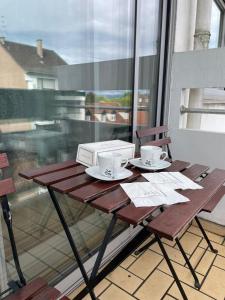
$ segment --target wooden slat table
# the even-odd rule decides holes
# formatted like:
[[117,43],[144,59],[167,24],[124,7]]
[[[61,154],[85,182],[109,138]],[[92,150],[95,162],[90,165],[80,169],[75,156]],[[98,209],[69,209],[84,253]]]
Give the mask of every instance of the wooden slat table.
[[[196,280],[196,276],[193,269],[180,244],[177,236],[182,229],[202,210],[206,207],[206,211],[212,209],[218,202],[219,197],[225,192],[223,185],[225,181],[225,171],[221,170],[214,170],[203,179],[199,176],[208,174],[206,173],[209,167],[197,164],[191,166],[186,162],[177,160],[172,162],[171,166],[163,171],[180,171],[192,180],[201,179],[200,183],[204,188],[201,190],[189,191],[183,191],[182,194],[186,195],[191,200],[186,203],[173,205],[167,208],[161,208],[161,213],[159,207],[147,207],[137,208],[131,203],[129,198],[125,193],[120,186],[120,182],[132,182],[147,181],[141,175],[144,171],[134,167],[130,167],[133,173],[131,177],[121,181],[105,182],[91,178],[85,174],[85,168],[73,161],[66,162],[20,173],[22,177],[33,181],[47,188],[53,203],[68,239],[76,261],[80,269],[87,287],[82,290],[74,299],[82,299],[88,292],[92,299],[96,299],[93,289],[96,285],[116,267],[152,234],[156,235],[152,242],[157,241],[169,266],[184,300],[187,298],[160,239],[162,236],[171,239],[174,237],[190,269],[195,280],[196,286],[199,284]],[[98,253],[91,275],[88,277],[77,249],[76,243],[73,239],[63,214],[58,203],[55,191],[67,195],[71,198],[82,203],[86,203],[91,206],[106,213],[111,215],[111,219]],[[99,268],[107,246],[112,236],[113,229],[118,218],[134,226],[141,225],[143,228],[120,252],[106,267],[99,272]],[[152,214],[155,210],[159,210],[159,215],[153,219]]]

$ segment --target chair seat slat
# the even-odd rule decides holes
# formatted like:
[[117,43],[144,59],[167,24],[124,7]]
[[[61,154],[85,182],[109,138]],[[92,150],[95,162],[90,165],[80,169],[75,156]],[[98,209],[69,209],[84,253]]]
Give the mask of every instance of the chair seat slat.
[[32,299],[33,296],[40,292],[43,288],[47,287],[47,283],[44,279],[40,278],[37,278],[29,283],[25,286],[14,293],[5,298],[5,300],[28,300]]
[[13,182],[12,178],[6,178],[8,179],[1,180],[0,183],[0,197],[5,196],[12,193],[16,191],[15,186]]
[[156,146],[160,147],[165,146],[171,143],[171,141],[170,137],[166,137],[168,138],[159,139],[151,141],[148,142],[143,145],[147,146],[146,145],[152,146]]
[[39,294],[32,298],[32,300],[55,300],[59,299],[59,297],[61,293],[56,289],[52,287],[46,287],[46,288],[42,290]]
[[215,194],[210,200],[204,207],[202,210],[203,211],[207,211],[205,212],[211,213],[220,201],[225,194],[225,186],[222,186]]
[[140,138],[149,137],[147,136],[155,135],[168,132],[168,128],[167,125],[165,125],[161,126],[152,128],[148,128],[137,131],[137,137]]

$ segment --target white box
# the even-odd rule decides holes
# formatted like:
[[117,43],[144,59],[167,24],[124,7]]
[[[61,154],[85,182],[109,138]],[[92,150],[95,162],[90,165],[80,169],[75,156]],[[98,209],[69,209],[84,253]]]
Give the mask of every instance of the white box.
[[99,142],[80,144],[78,147],[76,161],[88,167],[97,165],[97,157],[98,153],[111,152],[117,152],[121,154],[122,154],[124,159],[130,159],[134,158],[135,152],[135,144],[134,144],[120,140],[113,140],[109,141]]

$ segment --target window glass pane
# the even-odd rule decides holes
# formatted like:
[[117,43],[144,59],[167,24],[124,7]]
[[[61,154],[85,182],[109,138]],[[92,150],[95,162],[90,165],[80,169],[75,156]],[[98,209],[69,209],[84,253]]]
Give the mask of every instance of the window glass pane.
[[[28,281],[38,276],[45,278],[52,285],[61,280],[76,267],[71,250],[46,189],[32,182],[23,179],[17,174],[24,170],[70,159],[75,159],[77,148],[80,143],[118,139],[131,141],[131,123],[132,117],[134,32],[135,0],[94,0],[50,0],[28,1],[0,0],[1,17],[0,65],[0,152],[6,152],[9,158],[10,166],[8,174],[12,176],[16,184],[17,192],[9,197],[13,213],[15,236],[23,272]],[[138,106],[138,126],[148,126],[153,124],[157,89],[159,30],[159,1],[142,0],[141,6],[140,51],[140,72]],[[78,241],[78,249],[84,261],[92,256],[102,239],[109,221],[109,216],[61,195],[57,194],[61,206],[74,238]],[[7,276],[1,284],[0,291],[6,289],[8,280],[17,278],[4,223],[1,219],[0,242],[5,244],[1,255],[5,255],[2,269]],[[114,232],[114,237],[128,227],[124,222],[118,222]]]
[[221,11],[215,2],[214,0],[212,3],[212,7],[211,24],[211,28],[210,32],[211,34],[210,39],[209,48],[217,48],[219,45],[220,26],[221,16]]
[[160,19],[159,15],[160,9],[160,1],[156,0],[152,1],[144,0],[140,2],[140,43],[139,76],[138,106],[137,124],[138,128],[154,126],[157,96],[158,67],[159,57],[159,40],[160,36],[159,32],[160,28]]
[[[6,24],[2,28],[0,46],[0,152],[7,152],[10,163],[10,171],[18,191],[10,197],[14,220],[15,235],[23,271],[27,281],[40,275],[53,284],[62,279],[76,267],[70,247],[52,205],[46,189],[19,177],[18,173],[23,170],[70,159],[75,159],[78,144],[88,142],[116,139],[131,140],[131,114],[132,78],[131,73],[133,62],[134,0],[114,0],[104,1],[72,0],[64,1],[60,0],[38,1],[31,2],[27,0],[15,1],[1,0],[0,7],[2,18],[1,22]],[[109,221],[109,216],[58,194],[59,200],[74,238],[78,241],[78,247],[81,255],[84,260],[90,257],[102,239]],[[7,288],[7,281],[17,278],[8,240],[6,229],[2,221],[3,235],[0,233],[1,242],[4,238],[5,260],[3,264],[6,276],[0,290]],[[128,226],[119,221],[113,236],[118,234]]]

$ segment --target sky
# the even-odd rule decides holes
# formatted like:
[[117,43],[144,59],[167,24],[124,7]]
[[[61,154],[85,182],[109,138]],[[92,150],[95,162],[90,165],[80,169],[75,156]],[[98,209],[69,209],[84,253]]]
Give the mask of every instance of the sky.
[[[56,51],[67,63],[72,64],[132,57],[133,53],[134,0],[0,0],[0,34],[6,37],[7,40],[34,45],[36,40],[41,38],[45,47]],[[159,0],[141,0],[140,37],[140,55],[148,55],[155,54],[157,49]]]

